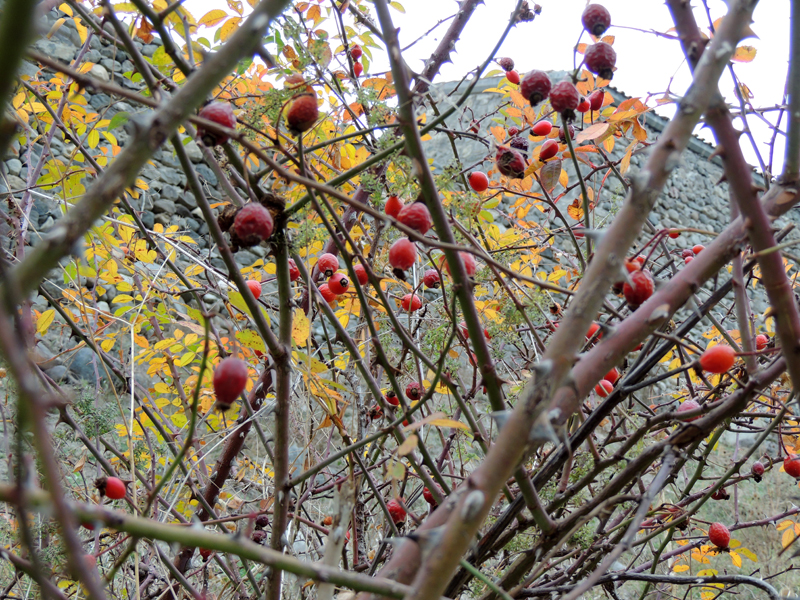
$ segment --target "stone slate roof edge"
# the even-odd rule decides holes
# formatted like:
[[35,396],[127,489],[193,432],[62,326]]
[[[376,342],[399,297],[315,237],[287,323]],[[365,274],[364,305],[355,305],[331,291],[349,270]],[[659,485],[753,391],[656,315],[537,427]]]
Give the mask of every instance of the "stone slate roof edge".
[[[717,156],[711,157],[715,149],[713,145],[693,134],[688,143],[687,149],[722,167],[722,160]],[[651,110],[645,114],[645,126],[658,133],[663,132],[669,122],[667,118],[660,116]],[[452,81],[435,84],[431,87],[445,95],[452,93],[458,87],[456,94],[460,94],[466,89],[470,82],[466,81]],[[481,79],[477,83],[473,94],[482,93],[488,88],[496,87],[503,77],[496,76]],[[617,103],[631,98],[614,86],[607,86],[607,90],[611,93]],[[567,71],[548,71],[552,81],[560,81],[568,76]]]

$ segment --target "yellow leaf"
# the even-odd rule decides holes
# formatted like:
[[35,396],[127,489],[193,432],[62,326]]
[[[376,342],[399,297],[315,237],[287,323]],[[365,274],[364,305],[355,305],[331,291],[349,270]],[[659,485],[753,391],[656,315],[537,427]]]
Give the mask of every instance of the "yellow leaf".
[[756,554],[750,550],[746,548],[743,547],[738,550],[738,552],[754,562],[758,562],[758,559]]
[[733,551],[732,550],[729,554],[734,565],[741,568],[742,562],[741,558],[737,552]]
[[757,51],[755,47],[745,45],[737,47],[732,58],[733,61],[746,63],[753,61],[756,55]]
[[434,426],[441,427],[457,428],[460,429],[469,430],[469,427],[465,424],[459,421],[454,420],[445,418],[440,419],[436,419],[429,421],[429,424]]
[[793,529],[787,529],[783,532],[782,539],[782,546],[785,548],[789,546],[795,538]]
[[418,442],[418,436],[415,434],[411,434],[402,444],[399,448],[397,452],[399,456],[405,456],[412,452],[417,446]]
[[308,338],[310,330],[310,322],[302,309],[298,308],[295,311],[292,328],[292,338],[297,346],[304,346]]
[[683,564],[678,564],[680,565],[675,565],[673,568],[673,572],[680,573],[684,572],[689,570],[689,565]]
[[198,25],[210,27],[214,26],[218,24],[228,16],[226,12],[219,9],[214,9],[205,14],[198,22]]
[[224,42],[239,28],[242,18],[240,17],[232,17],[225,22],[220,29],[220,40]]
[[236,338],[243,346],[265,353],[266,349],[263,341],[258,333],[254,330],[236,331]]
[[38,334],[43,335],[48,329],[54,319],[55,313],[54,309],[49,309],[43,313],[39,316],[36,322],[36,330]]

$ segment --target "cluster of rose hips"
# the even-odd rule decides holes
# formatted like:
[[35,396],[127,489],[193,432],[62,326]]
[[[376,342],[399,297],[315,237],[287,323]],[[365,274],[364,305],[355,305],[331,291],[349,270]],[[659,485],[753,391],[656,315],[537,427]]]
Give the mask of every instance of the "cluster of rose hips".
[[[406,397],[412,402],[418,401],[425,393],[425,389],[418,381],[413,381],[406,385],[405,393]],[[384,399],[389,406],[396,407],[400,405],[399,399],[392,389],[385,394]],[[380,419],[383,415],[383,411],[380,405],[376,404],[371,407],[368,414],[372,420]],[[404,419],[403,424],[404,426],[408,425],[408,421]]]
[[363,54],[362,48],[358,45],[353,45],[350,49],[350,55],[353,60],[353,73],[356,78],[360,77],[363,72],[363,65],[359,60]]
[[[596,90],[588,97],[583,97],[571,80],[564,80],[553,85],[546,72],[535,70],[530,72],[520,81],[519,75],[514,69],[514,62],[509,58],[502,58],[497,61],[505,71],[507,80],[520,86],[520,92],[534,107],[548,98],[554,111],[560,114],[565,124],[575,119],[575,112],[597,111],[603,106],[605,95],[602,90]],[[522,138],[517,138],[515,132],[509,145],[498,145],[495,160],[498,171],[505,176],[514,179],[522,179],[526,173],[528,142]],[[589,71],[609,81],[613,76],[616,60],[616,54],[611,45],[602,41],[598,41],[585,49],[583,64]],[[596,38],[604,33],[611,24],[609,11],[599,4],[589,4],[582,14],[583,28]],[[549,139],[540,147],[539,160],[545,161],[557,155],[559,146],[555,139]],[[471,187],[478,193],[488,188],[488,179],[482,174],[472,173],[469,178]],[[530,129],[536,136],[544,136],[550,133],[552,126],[548,121],[539,121]],[[562,141],[566,143],[566,133],[562,127],[560,132]],[[575,130],[571,127],[568,135],[573,136]]]

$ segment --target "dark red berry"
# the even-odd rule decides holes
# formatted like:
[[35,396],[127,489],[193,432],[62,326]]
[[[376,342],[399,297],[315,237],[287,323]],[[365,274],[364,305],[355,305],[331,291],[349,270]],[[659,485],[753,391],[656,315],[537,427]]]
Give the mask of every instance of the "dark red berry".
[[426,288],[440,288],[440,276],[438,271],[434,269],[429,269],[425,271],[423,278],[423,282]]
[[403,202],[399,198],[398,196],[390,196],[386,201],[384,210],[386,214],[396,219],[399,213],[400,213],[404,206]]
[[422,302],[419,296],[409,293],[404,296],[401,301],[401,305],[404,311],[409,312],[414,312],[420,309],[422,305]]
[[557,141],[553,139],[548,139],[542,146],[539,155],[539,160],[544,161],[555,156],[559,151],[559,145]]
[[548,75],[542,71],[535,70],[526,74],[521,83],[520,92],[530,103],[533,106],[535,106],[547,98],[551,91],[551,82]]
[[[562,143],[566,144],[567,140],[564,127],[559,127],[559,139]],[[570,139],[575,140],[575,130],[574,126],[570,124],[568,128]]]
[[690,249],[684,249],[681,254],[682,258],[686,258],[693,257],[694,255],[693,251]]
[[527,159],[527,153],[529,149],[529,145],[527,139],[521,136],[515,136],[510,140],[509,145],[513,148],[520,151],[525,159]]
[[397,217],[398,221],[424,235],[432,227],[432,221],[430,213],[426,205],[422,202],[414,202],[401,210]]
[[755,482],[760,482],[765,471],[764,465],[759,461],[755,461],[751,466],[751,472],[753,476]]
[[610,44],[603,42],[600,42],[588,47],[584,56],[584,63],[588,70],[604,79],[611,80],[613,77],[614,68],[616,61],[616,53]]
[[417,253],[416,246],[412,241],[407,238],[400,238],[391,245],[389,252],[389,262],[394,271],[398,271],[402,272],[411,268],[416,260]]
[[288,109],[286,116],[287,125],[292,133],[299,134],[311,129],[318,119],[319,113],[316,95],[312,93],[307,93],[296,96],[292,101]]
[[588,98],[590,105],[592,111],[599,111],[602,107],[604,102],[605,96],[604,92],[601,90],[595,90]]
[[354,61],[355,60],[359,60],[361,57],[363,53],[362,48],[358,45],[357,44],[352,46],[350,50],[350,54]]
[[256,517],[255,522],[255,528],[262,529],[269,525],[270,520],[268,514],[261,514]]
[[720,488],[711,495],[711,499],[716,500],[729,500],[730,496],[728,492],[724,488]]
[[518,150],[512,148],[508,148],[504,146],[498,146],[496,153],[496,162],[499,172],[512,179],[520,179],[524,177],[527,165],[523,156]]
[[468,176],[468,180],[470,185],[474,191],[478,192],[482,192],[488,189],[489,182],[488,178],[485,173],[478,171],[474,171]]
[[349,285],[349,280],[345,274],[341,273],[335,273],[328,279],[328,286],[331,291],[338,296],[339,295],[346,293]]
[[623,293],[628,304],[635,309],[653,295],[654,287],[654,281],[648,270],[639,270],[630,274],[630,281],[625,283],[623,287]]
[[[231,105],[226,102],[212,102],[204,107],[199,114],[199,117],[206,119],[226,128],[235,129],[237,121]],[[219,144],[223,144],[229,139],[229,135],[209,131],[201,125],[197,126],[197,134],[205,146],[213,147]]]
[[606,8],[598,4],[589,4],[585,9],[582,15],[581,19],[584,29],[596,37],[601,35],[607,30],[611,23],[610,14]]
[[214,372],[213,380],[213,384],[218,406],[221,410],[227,410],[236,400],[245,389],[248,378],[248,369],[246,363],[240,359],[233,357],[228,357],[221,361],[217,366]]
[[411,400],[418,400],[423,396],[424,391],[421,385],[417,382],[412,382],[407,385],[405,392],[406,396]]
[[290,258],[288,261],[289,267],[289,271],[290,281],[295,282],[300,276],[300,272],[294,260]]
[[387,503],[387,508],[390,516],[393,522],[397,524],[403,523],[406,519],[407,514],[406,512],[397,500],[392,500]]
[[505,74],[508,81],[513,84],[518,85],[520,84],[520,79],[519,75],[516,71],[512,70],[508,70]]
[[731,537],[728,528],[721,523],[715,522],[709,527],[708,536],[710,542],[720,549],[727,549],[729,545]]
[[550,100],[552,108],[557,112],[561,114],[563,119],[567,121],[571,121],[575,119],[574,111],[577,107],[580,101],[580,94],[574,84],[569,81],[561,81],[554,86],[550,93]]
[[520,131],[519,127],[513,126],[512,126],[508,128],[508,135],[512,137],[517,135],[521,132]]
[[383,415],[383,411],[379,405],[375,404],[370,409],[368,415],[372,421],[381,418]]
[[368,282],[368,276],[367,272],[365,268],[362,264],[358,263],[359,264],[354,265],[353,269],[355,273],[356,278],[360,285],[365,286]]
[[273,219],[269,211],[260,204],[254,203],[249,203],[242,208],[236,215],[233,225],[233,229],[238,245],[245,247],[255,246],[268,239],[272,234],[274,226]]
[[339,268],[339,261],[335,255],[328,253],[324,253],[319,259],[317,263],[317,267],[320,273],[321,273],[327,278],[331,277]]
[[266,541],[267,535],[265,531],[261,530],[254,530],[251,535],[251,540],[255,543],[261,545]]
[[199,553],[203,560],[206,562],[208,561],[213,551],[210,549],[204,548],[199,549]]
[[514,60],[508,57],[503,57],[496,59],[496,61],[504,71],[510,71],[514,69],[515,65]]

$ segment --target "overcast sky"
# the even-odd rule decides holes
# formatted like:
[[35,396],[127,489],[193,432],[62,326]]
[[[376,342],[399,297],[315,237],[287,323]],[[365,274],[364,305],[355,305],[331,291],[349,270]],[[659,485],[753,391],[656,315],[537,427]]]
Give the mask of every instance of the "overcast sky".
[[[644,98],[649,94],[660,95],[669,86],[674,93],[684,94],[691,80],[678,42],[653,35],[650,30],[667,33],[673,25],[663,0],[606,0],[602,3],[612,15],[612,27],[608,33],[615,36],[614,47],[617,53],[617,69],[612,84],[628,95]],[[519,24],[507,38],[498,56],[513,57],[520,74],[533,69],[562,70],[572,68],[574,47],[581,31],[580,16],[586,4],[583,0],[538,0],[543,10],[534,22]],[[781,103],[786,79],[789,44],[789,0],[762,0],[756,8],[753,29],[760,39],[751,38],[742,43],[756,47],[757,55],[753,62],[735,64],[736,75],[752,90],[754,107],[771,107]],[[483,61],[504,29],[516,0],[486,0],[477,9],[457,46],[453,64],[444,64],[438,81],[458,79]],[[406,46],[441,20],[450,16],[458,9],[455,0],[400,0],[406,12],[391,11],[399,30],[401,45]],[[419,70],[447,27],[447,22],[407,52],[406,59],[412,69]],[[770,129],[760,118],[751,116],[749,120],[765,160],[769,160],[767,146],[771,137]],[[218,8],[230,11],[222,0],[187,0],[186,6],[198,20],[209,9]],[[726,71],[720,86],[723,95],[736,106],[733,81]],[[723,0],[708,0],[712,20],[724,16],[727,9]],[[708,19],[700,1],[693,0],[697,22],[707,27]],[[756,166],[757,160],[744,136],[742,142],[747,158]],[[371,72],[388,69],[388,63],[376,56]],[[778,142],[775,164],[781,165],[783,146]],[[767,112],[764,116],[774,122],[778,112]],[[667,115],[675,111],[669,107]]]

